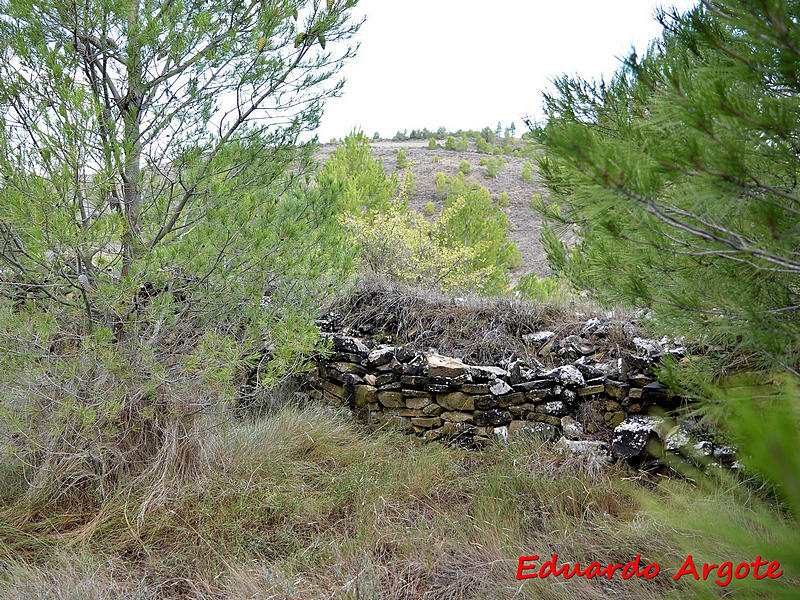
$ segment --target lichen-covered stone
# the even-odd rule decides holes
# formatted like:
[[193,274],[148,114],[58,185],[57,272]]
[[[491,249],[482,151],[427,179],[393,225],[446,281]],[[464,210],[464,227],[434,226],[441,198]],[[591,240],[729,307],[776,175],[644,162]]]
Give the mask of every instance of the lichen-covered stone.
[[568,415],[561,418],[561,426],[564,437],[570,440],[580,440],[584,435],[584,427],[576,420]]
[[536,406],[536,412],[559,417],[564,416],[567,412],[567,407],[565,403],[560,401],[551,401]]
[[505,424],[511,421],[511,414],[507,411],[499,409],[493,409],[486,411],[475,411],[473,414],[474,423],[479,426],[496,426]]
[[627,395],[630,387],[629,384],[609,379],[605,383],[605,391],[607,395],[613,398],[622,399]]
[[474,404],[476,409],[481,410],[488,410],[493,409],[498,407],[498,398],[490,394],[486,394],[484,395],[478,395],[472,396]]
[[442,407],[436,404],[429,404],[422,409],[424,414],[430,416],[436,416],[441,415],[444,410]]
[[467,422],[445,422],[441,428],[443,435],[459,435],[472,434],[475,430],[475,426]]
[[461,385],[461,390],[465,393],[475,395],[482,395],[489,394],[489,385],[485,383],[465,383]]
[[521,392],[513,392],[508,394],[497,396],[497,402],[500,407],[507,407],[521,404],[525,402],[525,394]]
[[559,436],[558,428],[550,424],[544,423],[523,421],[521,420],[512,420],[508,427],[508,436],[525,435],[531,435],[539,437],[546,440],[554,440]]
[[601,384],[602,385],[597,385],[589,386],[582,388],[578,391],[578,396],[585,396],[592,395],[601,394],[605,391],[605,386]]
[[395,347],[381,347],[370,352],[367,358],[368,365],[372,368],[380,366],[390,362],[394,357]]
[[548,376],[554,376],[562,385],[578,388],[585,387],[585,379],[579,370],[574,365],[566,365],[564,366],[558,367],[547,373]]
[[614,436],[612,444],[612,454],[615,458],[629,460],[635,458],[640,458],[644,456],[648,442],[654,438],[658,438],[658,429],[663,425],[663,420],[657,417],[643,416],[630,416],[614,429]]

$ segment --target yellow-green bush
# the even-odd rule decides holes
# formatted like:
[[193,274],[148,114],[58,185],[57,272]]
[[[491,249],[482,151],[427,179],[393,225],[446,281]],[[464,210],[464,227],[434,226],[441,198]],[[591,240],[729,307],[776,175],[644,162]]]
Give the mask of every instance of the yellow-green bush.
[[434,202],[430,201],[425,205],[424,212],[425,216],[433,216],[435,212],[435,207]]
[[510,200],[508,192],[503,192],[498,198],[497,203],[498,208],[504,208],[510,206]]
[[468,160],[462,160],[459,166],[459,172],[460,172],[466,175],[470,173],[471,171],[471,166]]

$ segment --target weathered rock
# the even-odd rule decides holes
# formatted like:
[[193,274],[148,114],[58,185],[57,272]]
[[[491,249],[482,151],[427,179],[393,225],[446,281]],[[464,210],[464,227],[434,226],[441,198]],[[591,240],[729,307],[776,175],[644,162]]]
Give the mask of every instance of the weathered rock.
[[673,428],[671,431],[666,434],[664,441],[664,446],[666,450],[676,452],[680,451],[691,444],[691,437],[687,431],[683,428],[678,426]]
[[439,427],[441,428],[426,430],[422,435],[423,439],[427,441],[432,441],[437,440],[446,435],[443,428]]
[[446,421],[451,422],[456,422],[460,423],[462,422],[473,423],[473,413],[469,412],[455,411],[446,411],[441,413],[441,418]]
[[491,433],[495,437],[503,441],[503,442],[507,442],[509,434],[508,426],[500,426],[492,429]]
[[722,463],[731,463],[735,461],[737,452],[737,448],[734,446],[716,446],[713,451],[713,455],[716,459]]
[[580,388],[585,386],[585,379],[579,370],[574,365],[567,365],[559,367],[547,373],[548,376],[553,375],[561,383],[566,386]]
[[523,335],[522,338],[523,342],[530,344],[540,344],[544,343],[548,341],[555,336],[555,333],[551,331],[539,331],[532,333]]
[[392,373],[382,373],[376,377],[376,386],[380,387],[385,385],[389,383],[396,382],[399,384],[399,378],[396,374]]
[[402,368],[403,375],[416,376],[423,376],[428,363],[426,358],[422,353],[417,353],[409,360],[404,362]]
[[492,395],[499,396],[504,395],[513,392],[513,388],[504,381],[499,379],[493,382],[490,386],[489,390]]
[[403,388],[402,391],[403,396],[407,398],[432,398],[432,393],[427,391],[412,389]]
[[591,460],[603,463],[609,462],[609,458],[605,443],[600,441],[571,441],[562,436],[555,445],[555,448],[562,452],[586,457]]
[[604,416],[604,420],[610,428],[615,428],[623,422],[627,418],[628,414],[623,411],[618,411],[614,412],[606,412]]
[[638,399],[642,398],[643,393],[643,389],[641,388],[630,388],[628,394],[628,398],[633,399]]
[[526,414],[535,413],[536,405],[532,403],[525,403],[520,405],[513,405],[508,407],[509,412],[514,416],[520,418],[524,418]]
[[355,405],[359,407],[367,406],[368,404],[376,402],[377,398],[377,391],[375,387],[368,385],[358,385],[353,388],[353,400]]
[[437,394],[436,398],[437,403],[446,409],[454,411],[470,411],[475,409],[473,397],[463,393],[464,392],[451,392],[453,393]]
[[488,410],[493,409],[498,407],[498,398],[489,394],[484,395],[476,395],[472,397],[474,402],[475,408],[479,410]]
[[564,416],[567,412],[567,407],[565,403],[560,401],[552,401],[541,404],[536,407],[536,411],[545,414],[560,417]]
[[473,413],[474,423],[479,426],[496,426],[505,424],[511,421],[511,414],[507,411],[499,409],[492,409],[494,410],[482,411],[476,411]]
[[363,342],[356,338],[339,334],[332,334],[334,335],[323,336],[331,340],[335,350],[342,352],[353,354],[365,357],[369,354],[370,350]]
[[392,356],[389,362],[374,367],[376,371],[384,373],[389,372],[402,373],[402,364],[393,357]]
[[432,403],[431,397],[408,397],[404,396],[405,403],[406,407],[414,409],[423,409]]
[[600,394],[605,391],[605,385],[592,385],[594,386],[589,386],[582,388],[578,390],[578,396],[586,396]]
[[416,417],[411,419],[412,424],[419,427],[430,428],[437,428],[441,426],[443,422],[441,418],[437,417]]
[[405,407],[405,404],[403,398],[402,393],[397,391],[386,391],[384,392],[378,392],[377,397],[379,402],[386,407],[396,408]]
[[663,425],[663,420],[657,417],[641,416],[630,416],[614,429],[614,436],[612,444],[612,454],[615,458],[627,460],[644,457],[647,445],[650,440],[658,437],[658,429]]
[[508,436],[523,435],[532,435],[547,440],[554,440],[559,436],[558,428],[550,424],[535,422],[530,422],[519,420],[513,420],[508,427]]
[[500,407],[507,407],[521,404],[525,402],[525,395],[521,392],[513,392],[508,394],[497,396],[497,402]]
[[539,413],[532,413],[525,416],[529,420],[547,423],[556,426],[560,426],[560,418],[552,415],[548,415]]
[[410,418],[398,415],[389,415],[384,418],[392,424],[400,429],[409,431],[413,430],[413,426]]
[[550,390],[556,382],[555,378],[540,378],[538,379],[518,384],[514,386],[514,389],[525,392],[540,390]]
[[527,401],[535,402],[542,399],[553,396],[553,388],[546,388],[544,389],[536,389],[525,392],[525,397]]
[[564,436],[569,440],[578,440],[582,438],[584,434],[584,427],[576,420],[568,415],[561,418],[561,426]]
[[461,361],[455,358],[442,356],[437,354],[429,354],[427,357],[427,371],[429,376],[438,377],[454,378],[466,374],[468,367]]

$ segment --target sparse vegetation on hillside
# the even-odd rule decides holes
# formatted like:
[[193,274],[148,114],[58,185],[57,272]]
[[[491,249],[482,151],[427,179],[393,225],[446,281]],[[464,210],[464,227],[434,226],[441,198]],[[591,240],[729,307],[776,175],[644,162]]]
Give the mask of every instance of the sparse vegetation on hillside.
[[471,171],[471,166],[469,162],[470,161],[464,160],[459,164],[459,172],[463,173],[464,175],[468,175]]
[[533,170],[531,164],[528,162],[526,162],[521,174],[522,181],[529,184],[533,182]]

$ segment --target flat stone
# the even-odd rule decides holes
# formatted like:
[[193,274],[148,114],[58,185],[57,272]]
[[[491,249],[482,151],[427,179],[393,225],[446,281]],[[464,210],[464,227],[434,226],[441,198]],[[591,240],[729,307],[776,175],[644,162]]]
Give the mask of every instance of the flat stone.
[[445,410],[440,406],[436,404],[430,404],[425,406],[422,410],[425,415],[434,416],[438,416]]
[[507,408],[511,414],[516,417],[524,417],[529,414],[534,413],[537,405],[530,403],[523,403],[525,404],[511,406]]
[[497,396],[497,402],[500,407],[510,407],[508,406],[523,404],[525,401],[525,394],[521,392],[513,392],[508,394]]
[[419,427],[430,428],[437,428],[441,426],[443,422],[441,418],[437,417],[416,417],[411,419],[412,424]]
[[606,387],[602,384],[598,385],[588,386],[578,390],[578,396],[586,396],[600,394],[604,392],[605,388]]
[[423,409],[432,403],[431,397],[408,397],[404,396],[404,399],[406,407],[414,409]]
[[640,458],[644,456],[648,442],[652,439],[658,437],[658,430],[663,424],[663,419],[646,416],[631,416],[626,419],[614,429],[614,436],[612,444],[612,454],[615,458],[628,460],[634,458]]
[[398,415],[389,415],[386,419],[386,421],[403,430],[409,431],[413,430],[413,426],[410,418]]
[[386,391],[377,393],[378,400],[383,406],[396,408],[405,407],[405,404],[403,398],[402,393],[397,391]]
[[374,367],[376,371],[383,373],[390,372],[395,372],[399,373],[402,372],[402,365],[393,356],[390,362]]
[[554,447],[562,452],[575,455],[582,456],[604,463],[609,462],[608,454],[605,443],[600,441],[571,441],[562,436]]
[[468,366],[469,372],[476,380],[480,380],[482,381],[507,377],[509,375],[508,371],[500,367],[492,366]]
[[460,423],[462,422],[473,423],[473,414],[468,412],[456,411],[445,411],[440,415],[443,420],[450,422],[456,422]]
[[461,385],[461,390],[465,393],[474,395],[487,394],[489,393],[489,386],[485,383],[466,383]]
[[553,388],[548,388],[544,389],[536,389],[525,392],[525,397],[527,401],[535,401],[543,399],[552,395],[553,391]]
[[552,415],[548,415],[537,413],[533,413],[526,416],[529,421],[535,421],[547,423],[556,426],[560,426],[560,418]]
[[418,390],[403,388],[402,391],[403,396],[407,398],[432,398],[432,394],[428,391]]
[[643,389],[641,388],[630,388],[629,392],[628,393],[628,397],[632,399],[638,399],[642,398],[643,393]]
[[373,368],[382,365],[389,363],[394,358],[395,348],[393,347],[384,347],[371,351],[367,357],[368,365]]
[[428,376],[454,378],[466,374],[468,367],[461,361],[455,358],[442,356],[437,354],[429,354],[427,357]]
[[452,393],[438,394],[436,397],[437,403],[446,409],[454,411],[470,411],[475,409],[473,397],[463,393],[464,392],[450,392]]

